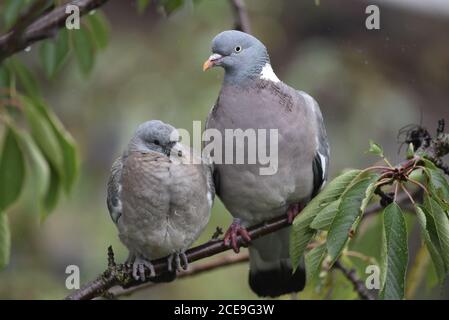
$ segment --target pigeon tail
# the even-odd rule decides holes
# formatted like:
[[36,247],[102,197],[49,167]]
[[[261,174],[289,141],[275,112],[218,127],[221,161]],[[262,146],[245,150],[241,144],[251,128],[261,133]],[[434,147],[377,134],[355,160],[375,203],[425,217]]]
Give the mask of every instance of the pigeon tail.
[[302,291],[305,285],[305,270],[300,265],[294,273],[290,262],[288,249],[289,235],[290,228],[288,228],[263,237],[254,241],[249,248],[250,258],[249,284],[251,288],[258,296],[265,297],[276,297],[285,294]]

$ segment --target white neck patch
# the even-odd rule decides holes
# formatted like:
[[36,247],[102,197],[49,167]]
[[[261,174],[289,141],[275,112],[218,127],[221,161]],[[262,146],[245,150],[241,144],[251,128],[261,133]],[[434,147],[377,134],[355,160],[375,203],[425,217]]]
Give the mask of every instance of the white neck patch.
[[279,78],[277,77],[269,63],[266,63],[262,70],[260,74],[260,79],[275,82],[275,83],[280,82]]

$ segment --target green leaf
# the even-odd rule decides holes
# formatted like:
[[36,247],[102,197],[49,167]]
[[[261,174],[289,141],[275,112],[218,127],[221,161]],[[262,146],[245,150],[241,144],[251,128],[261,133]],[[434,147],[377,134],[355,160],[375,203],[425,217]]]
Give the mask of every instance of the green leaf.
[[108,42],[109,34],[109,28],[107,20],[101,12],[96,11],[95,14],[91,14],[87,15],[87,21],[91,31],[91,35],[92,35],[98,48],[103,49],[107,46]]
[[9,224],[7,215],[4,213],[0,212],[0,270],[2,269],[9,264],[10,251],[11,241],[11,237],[9,228]]
[[16,201],[20,194],[24,182],[25,174],[25,163],[23,154],[19,146],[17,137],[12,129],[8,128],[6,131],[0,160],[0,213],[8,207],[14,202]]
[[314,229],[310,228],[310,225],[318,213],[326,206],[340,197],[340,196],[356,177],[360,174],[361,170],[350,170],[337,177],[327,184],[323,190],[314,198],[309,203],[294,220],[291,232],[290,233],[290,255],[294,270],[298,267],[302,256],[308,244],[315,234],[316,232]]
[[17,128],[15,131],[17,135],[21,149],[22,149],[28,164],[29,171],[28,173],[30,177],[31,181],[33,185],[34,194],[35,198],[38,203],[41,209],[43,205],[43,200],[47,192],[49,185],[49,179],[50,171],[49,166],[47,162],[32,138],[29,133],[24,131],[19,131]]
[[68,29],[63,29],[59,31],[56,40],[47,40],[43,41],[40,47],[40,57],[41,63],[44,68],[47,77],[52,78],[59,71],[66,61],[70,50],[69,42]]
[[357,180],[360,175],[361,175],[362,171],[357,169],[349,170],[345,172],[331,181],[325,187],[314,199],[317,199],[318,203],[318,207],[320,210],[332,202],[338,199],[348,188],[353,182]]
[[13,57],[9,59],[9,65],[17,77],[19,81],[18,81],[28,95],[32,97],[39,97],[39,88],[36,80],[33,75],[23,63],[18,59]]
[[139,14],[142,14],[148,6],[150,4],[150,0],[137,0],[137,9]]
[[339,199],[332,202],[320,211],[316,217],[314,219],[310,225],[311,228],[319,230],[328,230],[334,218],[338,211],[338,208],[340,204],[341,199]]
[[378,144],[370,140],[369,142],[370,146],[368,151],[367,152],[372,154],[377,155],[381,157],[384,157],[384,153],[382,147]]
[[41,63],[43,66],[47,77],[52,77],[55,73],[56,72],[57,60],[56,61],[57,53],[56,45],[52,40],[48,40],[43,42],[42,43],[40,47],[40,55]]
[[326,244],[322,244],[318,246],[309,251],[305,256],[306,275],[307,283],[309,283],[314,280],[317,275],[318,275],[323,261],[327,254],[327,251]]
[[428,177],[430,181],[430,190],[432,194],[446,200],[449,200],[449,184],[442,172],[432,162],[428,160],[424,159],[425,167],[424,171]]
[[55,135],[50,123],[41,113],[36,107],[35,102],[22,96],[22,100],[24,108],[24,112],[32,134],[33,138],[46,158],[57,170],[61,175],[63,171],[63,161],[62,152],[57,138]]
[[12,27],[16,21],[26,1],[24,0],[6,0],[4,5],[3,6],[3,16],[6,29],[8,29]]
[[60,179],[59,175],[54,168],[50,165],[50,181],[48,190],[44,198],[43,207],[40,214],[41,218],[41,222],[45,220],[48,216],[54,209],[56,206],[60,196]]
[[42,102],[36,102],[35,106],[41,113],[49,123],[59,143],[62,152],[63,164],[62,171],[60,172],[61,176],[61,182],[66,192],[69,193],[75,182],[79,169],[79,161],[77,151],[76,144],[69,132],[65,129],[63,125],[51,110]]
[[362,214],[366,209],[372,198],[377,187],[377,185],[376,185],[378,181],[373,177],[373,179],[369,185],[368,186],[365,193],[365,197],[362,202],[361,209]]
[[[0,90],[3,90],[10,87],[10,74],[7,68],[2,64],[0,64]],[[0,92],[0,95],[4,95],[4,92]]]
[[178,9],[184,4],[184,0],[162,0],[158,3],[165,9],[165,11],[168,15],[174,12],[174,11]]
[[70,33],[72,34],[73,45],[76,57],[81,70],[83,74],[87,75],[92,69],[94,64],[95,58],[95,50],[93,41],[88,31],[84,28],[78,30],[74,30]]
[[449,270],[449,220],[446,214],[441,207],[438,202],[433,199],[434,198],[427,197],[426,207],[425,207],[432,216],[435,222],[436,232],[438,236],[441,249],[442,260],[443,260],[445,264],[446,270]]
[[440,246],[435,224],[433,217],[428,213],[426,209],[419,206],[415,204],[415,209],[418,221],[420,225],[421,229],[421,234],[424,241],[428,250],[434,266],[439,281],[441,284],[444,280],[446,272],[446,268],[444,262],[442,258],[441,246]]
[[337,214],[335,216],[329,229],[327,237],[327,247],[333,263],[338,257],[343,249],[349,237],[349,233],[356,220],[362,213],[362,204],[367,195],[366,194],[368,188],[372,183],[378,179],[378,175],[373,174],[354,183],[342,194],[340,203]]
[[382,286],[380,296],[383,299],[403,299],[405,292],[405,281],[408,258],[408,254],[407,233],[405,220],[402,212],[399,206],[395,203],[392,203],[383,210],[383,235],[382,258]]
[[291,229],[290,236],[290,244],[289,248],[290,252],[290,256],[293,268],[293,272],[295,272],[297,268],[300,264],[301,258],[305,251],[309,243],[316,233],[316,230],[310,228],[309,225],[312,220],[305,218],[298,220],[296,227]]

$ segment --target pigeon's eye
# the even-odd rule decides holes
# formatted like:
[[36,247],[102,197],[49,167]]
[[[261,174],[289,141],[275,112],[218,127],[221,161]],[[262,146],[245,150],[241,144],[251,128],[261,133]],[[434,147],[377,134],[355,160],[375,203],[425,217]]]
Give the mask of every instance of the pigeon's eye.
[[183,153],[182,155],[182,151],[178,151],[178,157],[182,157]]
[[238,53],[241,52],[242,48],[241,46],[236,46],[234,50],[234,51]]
[[154,144],[156,145],[160,145],[160,144],[159,140],[154,140]]

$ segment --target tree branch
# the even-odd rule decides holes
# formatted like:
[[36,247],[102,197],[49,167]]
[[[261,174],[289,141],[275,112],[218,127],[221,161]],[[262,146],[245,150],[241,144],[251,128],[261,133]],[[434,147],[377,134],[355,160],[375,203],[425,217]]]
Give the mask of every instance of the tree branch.
[[[115,264],[112,249],[108,249],[108,269],[94,281],[88,283],[65,298],[75,300],[90,299],[107,294],[107,291],[114,286],[119,285],[125,289],[138,286],[142,287],[143,282],[135,280],[132,276],[132,266],[124,264]],[[190,263],[231,249],[229,245],[225,245],[222,239],[213,239],[209,242],[186,251],[187,258]],[[444,155],[449,152],[449,136],[441,131],[444,125],[440,124],[436,139],[431,139],[430,143],[420,150],[425,157],[435,160],[439,160]],[[248,228],[248,232],[252,240],[258,239],[263,236],[289,226],[288,220],[285,214],[269,221]],[[340,269],[353,284],[355,289],[359,294],[362,299],[373,299],[365,289],[363,284],[356,276],[355,271],[351,270],[346,270],[339,262],[335,264],[335,268]],[[148,270],[146,270],[146,278],[156,282],[165,275],[168,268],[166,257],[152,261],[157,277],[151,278]],[[384,200],[379,204],[375,204],[366,209],[364,217],[382,209],[388,204],[390,196],[378,189],[377,193]],[[210,270],[219,266],[232,264],[233,262],[216,261],[208,266],[198,266],[196,270]],[[396,200],[399,204],[408,203],[410,198],[405,193],[398,196]],[[245,245],[241,237],[237,237],[237,246],[241,247]],[[403,164],[398,165],[398,167],[405,166],[413,160],[409,160]],[[192,271],[190,275],[198,273],[196,271]],[[415,194],[419,197],[420,191]]]
[[[105,295],[109,289],[118,285],[126,289],[135,287],[144,288],[153,285],[155,280],[168,270],[167,259],[163,258],[152,261],[154,267],[157,275],[156,279],[151,277],[147,269],[146,272],[146,282],[137,281],[132,276],[132,266],[124,264],[115,264],[110,248],[108,254],[108,269],[96,279],[84,285],[83,287],[66,297],[66,299],[73,300],[86,300]],[[214,239],[202,245],[190,249],[186,251],[187,258],[189,263],[218,254],[231,249],[229,245],[225,245],[222,239]],[[268,234],[289,226],[286,215],[282,215],[267,222],[264,222],[247,229],[252,240],[254,240]],[[382,210],[384,208],[379,204],[374,204],[366,209],[365,216]],[[408,202],[408,197],[404,194],[398,198],[398,202],[403,203]],[[238,247],[244,246],[242,239],[239,235],[237,242]],[[207,267],[210,270],[219,266],[213,264]],[[198,266],[199,270],[203,270],[204,266]],[[139,289],[127,289],[133,292]],[[225,262],[225,265],[233,264]],[[195,274],[195,272],[189,274]],[[145,284],[151,282],[151,284]]]
[[[108,269],[94,281],[88,283],[78,290],[66,297],[66,299],[73,300],[86,300],[101,296],[108,290],[114,286],[119,285],[125,288],[143,284],[132,277],[132,265],[110,263],[110,257]],[[186,251],[186,255],[189,263],[227,251],[231,249],[230,245],[225,245],[222,239],[217,240],[213,240]],[[286,215],[284,215],[265,222],[263,222],[247,229],[252,240],[254,240],[273,232],[277,231],[290,225]],[[146,278],[154,281],[168,270],[167,258],[162,258],[152,261],[157,277],[151,278],[148,270],[146,270]],[[245,246],[242,239],[239,235],[237,242],[238,247]]]
[[[188,271],[182,271],[177,275],[177,279],[193,276],[196,276],[209,271],[233,265],[244,263],[249,261],[249,256],[247,252],[243,253],[237,254],[230,254],[216,258],[213,260],[200,264],[191,266]],[[364,282],[357,277],[355,270],[349,270],[343,266],[341,262],[337,261],[332,267],[342,272],[345,277],[354,285],[354,289],[362,300],[375,300],[374,296],[365,288]],[[114,299],[123,296],[128,296],[138,291],[153,287],[159,284],[159,283],[148,282],[137,286],[125,289],[120,287],[113,288],[105,293],[105,297],[108,299]]]
[[[194,276],[213,270],[232,265],[240,264],[249,261],[249,256],[247,252],[243,253],[237,254],[230,254],[219,257],[207,262],[200,264],[189,266],[189,270],[180,272],[177,276],[177,279]],[[107,292],[106,297],[109,298],[116,298],[120,296],[125,296],[133,294],[137,291],[149,288],[154,286],[159,283],[148,282],[137,286],[125,289],[120,287],[113,288]]]
[[[10,31],[0,37],[0,62],[12,55],[23,50],[36,42],[56,35],[58,30],[65,26],[65,23],[68,16],[66,12],[66,7],[69,5],[73,5],[78,6],[81,16],[105,4],[109,0],[74,0],[49,12],[44,14],[33,21],[34,16],[31,24],[28,25],[29,20],[25,21],[18,21],[15,27]],[[31,17],[31,15],[26,15],[27,17]],[[16,27],[20,25],[20,29]]]
[[355,270],[353,269],[348,269],[342,265],[342,263],[338,260],[334,263],[333,267],[341,271],[349,281],[353,284],[354,288],[354,289],[362,300],[375,300],[375,298],[367,289],[364,282],[362,280],[358,278]]
[[233,12],[234,18],[234,29],[248,33],[251,33],[250,21],[244,0],[229,0]]

